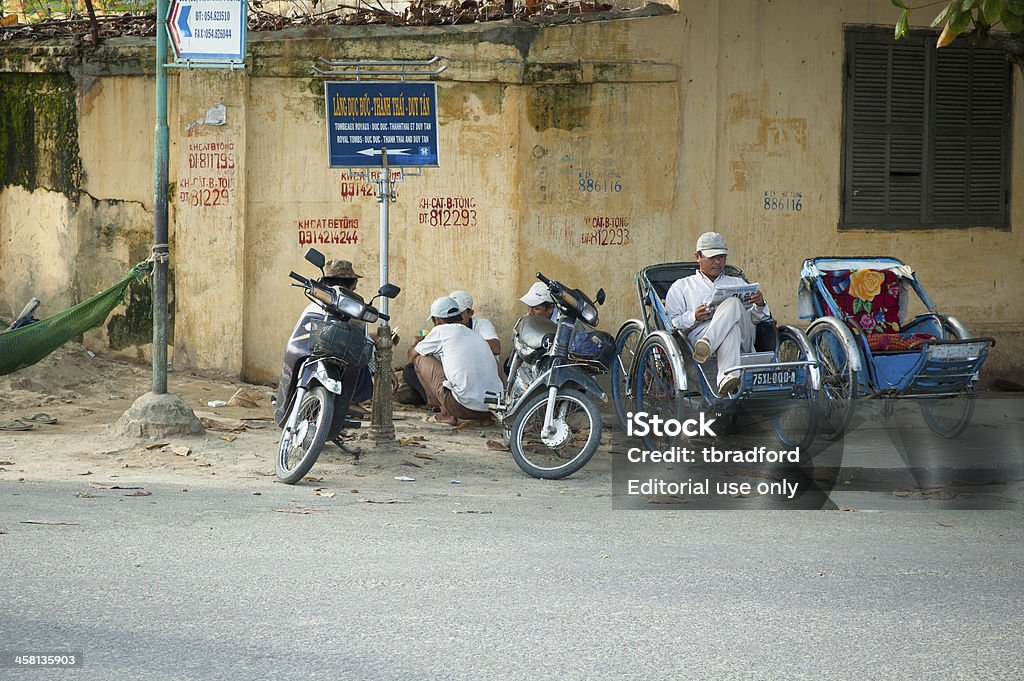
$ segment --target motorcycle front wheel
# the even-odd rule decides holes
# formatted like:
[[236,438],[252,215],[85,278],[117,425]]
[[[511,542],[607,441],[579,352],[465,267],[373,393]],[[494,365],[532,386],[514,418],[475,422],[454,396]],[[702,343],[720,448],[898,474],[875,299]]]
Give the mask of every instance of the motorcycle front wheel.
[[572,474],[582,468],[592,457],[600,442],[602,427],[601,415],[593,401],[579,391],[571,389],[559,389],[556,395],[552,423],[552,432],[547,434],[542,433],[549,394],[545,392],[535,395],[521,408],[514,418],[509,429],[509,445],[516,463],[526,473],[536,478],[549,479],[560,479]]
[[333,416],[334,396],[321,386],[315,386],[303,396],[302,400],[292,408],[298,411],[293,433],[283,430],[276,462],[277,477],[284,483],[293,484],[302,479],[309,471],[317,459],[327,439]]

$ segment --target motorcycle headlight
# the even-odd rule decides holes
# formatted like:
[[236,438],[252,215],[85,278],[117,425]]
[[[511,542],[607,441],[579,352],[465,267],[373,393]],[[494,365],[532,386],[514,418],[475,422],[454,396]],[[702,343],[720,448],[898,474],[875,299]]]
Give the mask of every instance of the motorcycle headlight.
[[367,310],[365,305],[357,301],[339,294],[336,306],[339,311],[355,319],[363,319],[363,315]]
[[585,303],[582,308],[580,318],[586,323],[591,326],[597,326],[598,322],[598,312],[596,308],[589,303]]

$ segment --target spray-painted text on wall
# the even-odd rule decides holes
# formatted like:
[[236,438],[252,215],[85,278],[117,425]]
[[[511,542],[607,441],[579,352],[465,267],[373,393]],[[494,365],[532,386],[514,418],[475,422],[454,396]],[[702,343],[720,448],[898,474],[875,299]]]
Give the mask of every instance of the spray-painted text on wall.
[[188,142],[187,163],[188,174],[177,181],[178,202],[185,206],[215,208],[228,206],[236,189],[236,166],[233,142]]
[[597,216],[591,217],[585,217],[586,230],[582,233],[580,243],[584,245],[609,246],[628,246],[632,241],[630,233],[628,217],[622,216]]
[[475,227],[477,223],[476,200],[471,197],[425,197],[420,199],[419,206],[419,224],[442,228],[457,227]]
[[300,246],[316,244],[358,244],[359,219],[347,217],[331,217],[329,218],[317,218],[298,220],[298,242]]
[[764,210],[775,211],[802,211],[802,192],[790,191],[765,190],[764,194],[763,205]]
[[579,171],[578,178],[578,188],[580,192],[593,193],[617,193],[622,191],[621,177],[618,173],[610,172],[606,175],[596,173],[592,174],[588,169],[587,171]]

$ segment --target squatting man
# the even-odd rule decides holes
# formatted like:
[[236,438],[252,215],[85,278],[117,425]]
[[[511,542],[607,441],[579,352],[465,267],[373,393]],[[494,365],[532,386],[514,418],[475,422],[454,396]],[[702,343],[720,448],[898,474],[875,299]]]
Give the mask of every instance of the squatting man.
[[723,236],[716,232],[705,232],[697,239],[695,253],[699,266],[699,271],[672,284],[666,296],[666,310],[674,328],[684,331],[693,344],[693,359],[702,364],[712,356],[718,359],[717,394],[722,397],[737,391],[741,377],[727,370],[740,366],[740,353],[753,351],[754,324],[770,317],[770,312],[760,289],[748,299],[754,306],[748,310],[738,298],[730,297],[715,308],[708,306],[716,286],[735,286],[747,284],[742,278],[723,274],[729,252]]

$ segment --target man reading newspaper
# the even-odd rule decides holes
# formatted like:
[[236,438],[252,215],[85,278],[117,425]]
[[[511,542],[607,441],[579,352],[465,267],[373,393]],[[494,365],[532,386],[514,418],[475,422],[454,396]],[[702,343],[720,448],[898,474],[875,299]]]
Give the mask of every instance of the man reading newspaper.
[[734,393],[739,387],[739,375],[727,370],[740,366],[740,352],[749,352],[753,350],[754,324],[771,316],[759,284],[748,284],[743,279],[724,274],[728,251],[723,235],[715,232],[705,232],[697,239],[695,255],[699,264],[698,272],[673,283],[666,296],[666,309],[674,328],[684,331],[694,345],[693,358],[701,364],[714,355],[718,360],[718,396]]

